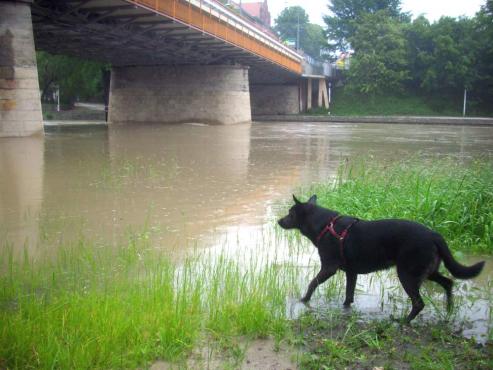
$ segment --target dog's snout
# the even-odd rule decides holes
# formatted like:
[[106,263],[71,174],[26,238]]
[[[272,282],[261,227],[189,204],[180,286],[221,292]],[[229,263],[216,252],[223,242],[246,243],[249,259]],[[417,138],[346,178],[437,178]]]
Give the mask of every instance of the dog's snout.
[[289,229],[290,227],[290,223],[286,216],[282,218],[278,220],[278,224],[281,228],[285,229]]

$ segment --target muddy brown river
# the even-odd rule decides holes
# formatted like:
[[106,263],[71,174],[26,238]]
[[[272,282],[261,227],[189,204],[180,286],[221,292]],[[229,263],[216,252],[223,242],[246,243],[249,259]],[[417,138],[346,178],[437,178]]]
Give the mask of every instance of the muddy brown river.
[[[415,155],[453,158],[462,161],[493,156],[493,127],[362,124],[302,123],[279,123],[275,122],[227,126],[208,126],[197,124],[128,126],[104,129],[77,129],[48,132],[45,137],[0,139],[0,236],[2,241],[8,240],[19,253],[25,248],[35,257],[40,239],[53,239],[53,248],[80,235],[115,244],[128,232],[147,228],[153,231],[153,246],[179,255],[187,250],[213,248],[230,240],[253,240],[265,237],[265,231],[258,234],[268,223],[272,223],[273,207],[302,186],[332,178],[342,160],[364,158],[376,161],[404,158]],[[387,314],[381,307],[382,285],[389,281],[396,285],[395,275],[377,280],[360,280],[357,288],[365,293],[356,298],[356,307],[370,315],[376,312]],[[475,326],[470,329],[471,335],[486,336],[491,319],[489,300],[479,299],[467,311]],[[491,262],[481,278],[459,289],[471,289],[478,285],[491,287]],[[294,299],[289,308],[294,317],[299,309]],[[317,261],[310,254],[308,260],[316,269]],[[260,242],[249,243],[258,246]]]

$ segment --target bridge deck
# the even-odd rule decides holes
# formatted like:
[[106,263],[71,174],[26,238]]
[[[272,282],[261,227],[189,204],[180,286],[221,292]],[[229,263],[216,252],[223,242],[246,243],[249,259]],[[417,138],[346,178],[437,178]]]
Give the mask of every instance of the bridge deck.
[[36,47],[41,50],[110,62],[114,65],[201,64],[224,64],[237,63],[249,66],[267,76],[273,74],[282,79],[291,76],[301,75],[303,57],[221,5],[210,0],[71,0],[62,2],[53,0],[34,0],[32,10]]

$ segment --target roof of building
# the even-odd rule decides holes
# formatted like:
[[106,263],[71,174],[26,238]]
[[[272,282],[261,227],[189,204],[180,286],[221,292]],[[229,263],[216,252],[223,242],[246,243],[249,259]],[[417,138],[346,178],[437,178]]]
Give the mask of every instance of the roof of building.
[[243,9],[251,15],[253,16],[260,17],[261,9],[263,4],[263,0],[262,2],[248,3],[242,3],[241,5],[242,9]]

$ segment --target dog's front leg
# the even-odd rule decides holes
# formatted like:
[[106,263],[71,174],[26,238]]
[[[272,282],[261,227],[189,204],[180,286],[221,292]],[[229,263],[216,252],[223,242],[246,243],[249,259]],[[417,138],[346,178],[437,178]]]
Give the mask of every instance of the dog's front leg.
[[333,275],[334,275],[337,269],[338,268],[329,267],[331,268],[326,268],[322,267],[320,271],[315,278],[311,281],[309,285],[306,293],[302,299],[300,300],[304,303],[307,303],[311,298],[312,295],[314,291],[318,286],[319,285],[323,283]]
[[346,308],[350,306],[353,303],[354,299],[354,295],[357,278],[357,274],[355,273],[350,272],[346,271],[346,298],[343,304]]

